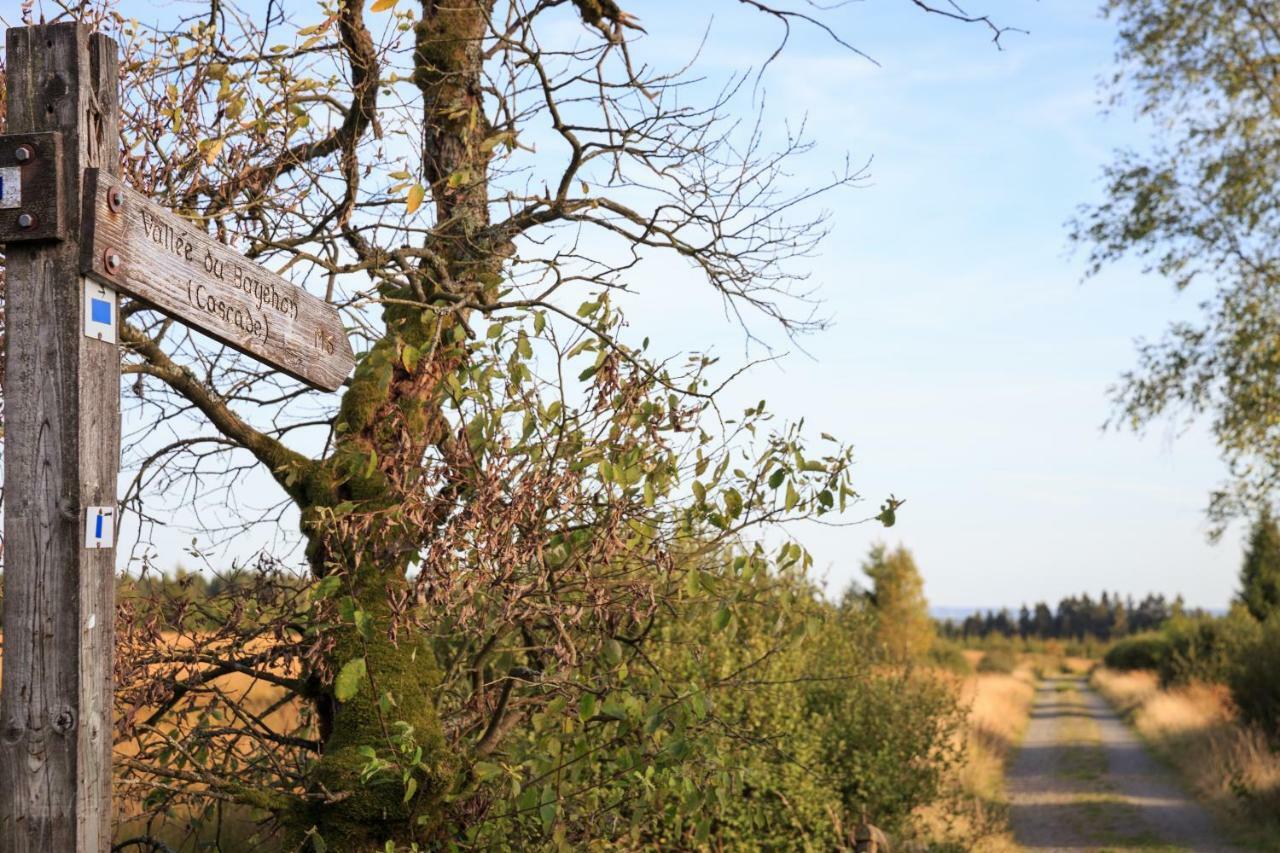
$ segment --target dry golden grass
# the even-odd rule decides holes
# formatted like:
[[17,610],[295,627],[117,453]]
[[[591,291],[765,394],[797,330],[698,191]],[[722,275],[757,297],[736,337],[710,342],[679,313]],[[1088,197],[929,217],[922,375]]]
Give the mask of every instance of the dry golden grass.
[[[968,708],[968,724],[965,732],[966,760],[956,780],[961,793],[959,815],[951,814],[949,822],[934,810],[926,811],[925,819],[931,829],[933,842],[964,840],[967,849],[997,853],[1019,850],[1008,829],[1003,781],[1006,763],[1010,754],[1020,742],[1026,727],[1035,690],[1036,676],[1030,661],[1023,661],[1013,674],[978,673],[959,681],[960,698]],[[965,651],[973,665],[983,653]]]
[[1035,676],[1029,668],[1021,666],[1012,674],[985,673],[976,675],[968,681],[969,720],[968,739],[970,757],[963,775],[966,790],[992,801],[999,801],[1003,795],[1004,766],[1010,753],[1019,743],[1026,727],[1035,690]]
[[1238,722],[1227,690],[1219,685],[1198,684],[1166,690],[1161,689],[1153,672],[1119,672],[1102,667],[1094,671],[1091,684],[1128,718],[1141,736],[1178,770],[1197,797],[1246,832],[1246,838],[1267,849],[1280,849],[1280,756],[1269,749],[1261,733]]
[[1079,657],[1073,656],[1067,656],[1061,659],[1060,667],[1063,672],[1074,674],[1087,674],[1097,666],[1097,660],[1090,658]]

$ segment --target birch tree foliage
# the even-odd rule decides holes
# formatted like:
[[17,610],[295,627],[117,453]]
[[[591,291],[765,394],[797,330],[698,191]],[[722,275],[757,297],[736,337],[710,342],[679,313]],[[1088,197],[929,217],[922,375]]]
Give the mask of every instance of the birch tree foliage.
[[1182,423],[1202,417],[1208,421],[1229,469],[1228,479],[1211,497],[1209,511],[1219,530],[1229,519],[1273,504],[1280,475],[1280,197],[1275,189],[1280,183],[1280,9],[1259,0],[1109,0],[1103,11],[1118,26],[1117,72],[1109,87],[1113,108],[1132,108],[1151,131],[1149,146],[1118,152],[1104,171],[1105,200],[1084,209],[1072,225],[1072,239],[1089,251],[1091,273],[1124,257],[1133,257],[1199,302],[1199,318],[1172,324],[1160,340],[1140,342],[1136,369],[1125,374],[1114,390],[1116,424],[1141,429],[1167,415]]

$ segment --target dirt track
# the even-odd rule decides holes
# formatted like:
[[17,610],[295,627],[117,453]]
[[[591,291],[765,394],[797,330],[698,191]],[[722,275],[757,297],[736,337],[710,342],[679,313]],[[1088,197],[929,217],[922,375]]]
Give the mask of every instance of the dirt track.
[[1008,788],[1012,825],[1017,842],[1028,850],[1076,851],[1149,849],[1211,851],[1240,850],[1226,841],[1208,813],[1182,791],[1167,769],[1149,755],[1142,743],[1080,676],[1065,676],[1044,681],[1038,689],[1024,743],[1008,770]]

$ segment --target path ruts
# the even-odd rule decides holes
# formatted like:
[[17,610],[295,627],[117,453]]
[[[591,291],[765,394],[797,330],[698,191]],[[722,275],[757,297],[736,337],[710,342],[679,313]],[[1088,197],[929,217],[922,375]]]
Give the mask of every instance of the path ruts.
[[1078,676],[1064,676],[1043,681],[1037,691],[1024,743],[1008,770],[1008,789],[1012,826],[1017,842],[1029,851],[1163,850],[1226,851],[1240,850],[1225,839],[1207,812],[1185,794],[1105,701]]

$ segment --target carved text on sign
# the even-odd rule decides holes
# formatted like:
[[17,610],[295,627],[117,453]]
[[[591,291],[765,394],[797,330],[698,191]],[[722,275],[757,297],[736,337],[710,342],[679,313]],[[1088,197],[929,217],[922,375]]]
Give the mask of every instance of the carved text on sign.
[[314,386],[332,391],[341,386],[355,361],[339,315],[331,305],[256,264],[110,177],[88,170],[88,190],[93,203],[87,210],[81,262],[85,273],[123,291],[225,343]]

